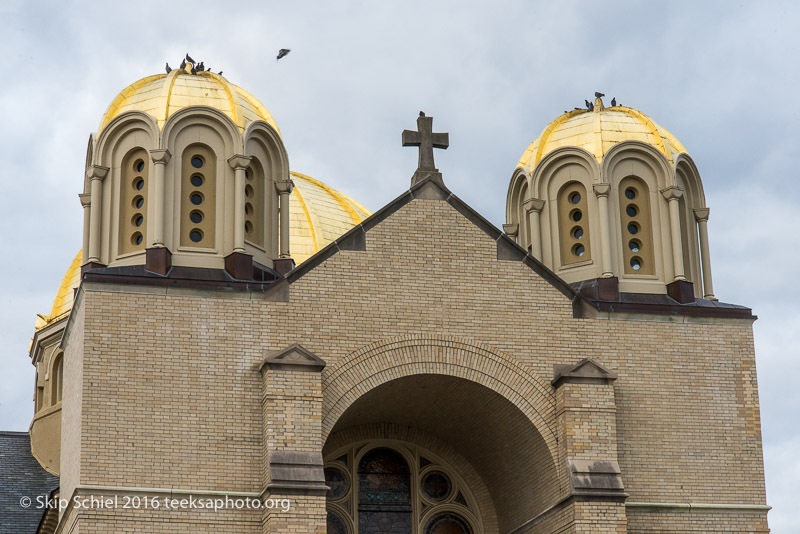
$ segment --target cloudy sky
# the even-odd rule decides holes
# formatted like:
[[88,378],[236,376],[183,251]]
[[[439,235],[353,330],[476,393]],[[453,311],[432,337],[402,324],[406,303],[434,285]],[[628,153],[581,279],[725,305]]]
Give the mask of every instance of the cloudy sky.
[[[572,2],[568,1],[418,2],[126,2],[49,2],[4,0],[0,5],[0,55],[3,65],[0,87],[0,246],[3,289],[0,295],[0,430],[26,430],[32,416],[33,369],[26,354],[36,313],[48,313],[60,279],[81,244],[82,213],[77,196],[81,188],[87,140],[110,101],[126,84],[161,71],[166,60],[176,66],[186,52],[259,97],[273,114],[283,134],[293,169],[320,179],[376,210],[408,187],[417,151],[400,147],[400,130],[414,127],[419,109],[435,117],[435,130],[450,132],[450,149],[437,152],[437,163],[449,187],[497,225],[503,223],[506,188],[519,156],[550,120],[600,91],[646,113],[680,139],[699,166],[711,212],[709,224],[715,291],[720,300],[749,305],[760,318],[755,325],[768,495],[772,532],[787,533],[800,522],[800,416],[800,313],[795,303],[800,300],[800,179],[800,74],[800,4],[793,2]],[[274,53],[282,46],[293,49],[289,57],[277,64]]]

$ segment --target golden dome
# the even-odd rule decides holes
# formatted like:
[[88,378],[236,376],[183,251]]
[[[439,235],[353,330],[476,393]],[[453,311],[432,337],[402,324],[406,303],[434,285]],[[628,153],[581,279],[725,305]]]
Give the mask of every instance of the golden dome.
[[[292,257],[298,265],[372,214],[370,211],[348,196],[311,177],[291,171],[292,181],[296,185],[290,196],[290,243]],[[68,315],[73,304],[74,291],[80,283],[80,270],[82,255],[80,250],[71,263],[61,282],[49,316],[38,315],[35,326],[37,330],[46,326]]]
[[210,106],[226,114],[242,131],[250,121],[263,120],[279,131],[274,119],[264,105],[248,92],[226,80],[223,76],[208,71],[198,72],[194,75],[185,69],[175,68],[168,74],[155,75],[143,78],[130,85],[118,94],[103,115],[98,130],[101,131],[109,122],[122,113],[135,110],[145,112],[154,117],[161,129],[169,116],[185,107],[196,105]]
[[575,110],[564,114],[552,121],[524,152],[518,163],[518,167],[534,168],[544,156],[558,148],[567,146],[580,147],[593,154],[599,163],[607,152],[617,143],[633,140],[643,142],[656,147],[672,164],[674,155],[687,152],[682,144],[669,132],[654,122],[646,115],[635,109],[623,106],[604,108],[601,99],[596,99],[594,111],[584,110]]

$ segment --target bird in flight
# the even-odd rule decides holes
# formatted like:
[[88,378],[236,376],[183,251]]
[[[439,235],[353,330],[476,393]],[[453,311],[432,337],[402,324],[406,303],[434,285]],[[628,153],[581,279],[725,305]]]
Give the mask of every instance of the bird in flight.
[[278,53],[276,60],[279,60],[289,54],[291,50],[282,48],[282,49],[279,50]]

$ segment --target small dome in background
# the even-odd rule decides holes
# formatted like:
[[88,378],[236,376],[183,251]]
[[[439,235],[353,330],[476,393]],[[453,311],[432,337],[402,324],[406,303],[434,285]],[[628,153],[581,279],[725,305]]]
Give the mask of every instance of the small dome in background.
[[[290,196],[290,211],[291,215],[290,232],[291,251],[293,259],[300,264],[371,215],[370,211],[348,196],[311,177],[291,171],[292,180],[295,186]],[[63,278],[56,294],[50,314],[46,316],[38,315],[35,326],[37,330],[46,326],[68,315],[73,305],[74,291],[80,283],[81,260],[82,254],[78,251]]]
[[532,170],[549,153],[558,148],[569,146],[582,148],[593,154],[599,163],[607,152],[616,144],[625,141],[640,141],[656,147],[672,164],[674,155],[687,152],[681,143],[669,132],[640,111],[625,106],[603,107],[602,102],[598,97],[593,111],[581,109],[568,112],[552,121],[524,152],[517,165]]
[[98,130],[100,131],[117,116],[127,111],[141,111],[152,115],[157,121],[159,128],[163,127],[168,117],[185,107],[197,105],[210,106],[228,115],[242,132],[249,122],[263,120],[278,131],[278,127],[269,111],[262,103],[247,91],[229,82],[221,75],[207,71],[198,72],[194,74],[184,69],[175,68],[168,74],[162,74],[145,77],[131,84],[118,94],[103,115]]

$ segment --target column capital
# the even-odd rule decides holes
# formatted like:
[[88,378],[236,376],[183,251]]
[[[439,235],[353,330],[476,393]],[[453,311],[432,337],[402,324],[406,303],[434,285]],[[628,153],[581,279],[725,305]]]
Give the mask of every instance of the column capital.
[[545,201],[541,199],[529,198],[523,202],[523,206],[527,213],[534,212],[540,212],[543,208],[545,204]]
[[593,185],[594,194],[598,197],[607,197],[610,192],[610,183],[598,183]]
[[660,191],[666,200],[670,201],[679,199],[683,194],[683,190],[677,186],[670,186]]
[[78,194],[82,207],[86,208],[90,206],[91,204],[91,194],[87,193],[83,194]]
[[278,193],[284,194],[284,193],[288,194],[292,192],[294,188],[294,183],[290,180],[284,180],[275,182],[275,186]]
[[109,169],[108,167],[96,166],[97,165],[92,165],[87,168],[86,173],[86,177],[92,180],[99,180],[101,181],[107,176]]
[[241,155],[235,155],[227,160],[229,164],[234,170],[245,169],[249,166],[252,157]]
[[149,151],[152,161],[157,164],[166,164],[170,160],[172,155],[168,149],[153,149]]
[[699,208],[693,210],[694,215],[696,222],[707,222],[709,217],[710,212],[710,208]]
[[503,224],[503,230],[505,234],[511,237],[517,237],[519,230],[519,223],[510,223],[508,224]]

